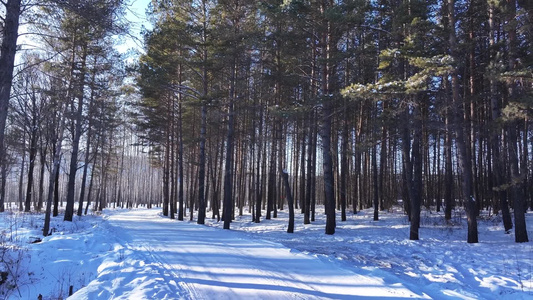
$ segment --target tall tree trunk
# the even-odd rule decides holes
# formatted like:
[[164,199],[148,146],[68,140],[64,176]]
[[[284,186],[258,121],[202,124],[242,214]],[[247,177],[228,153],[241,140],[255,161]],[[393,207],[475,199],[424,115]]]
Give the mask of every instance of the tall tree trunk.
[[[412,207],[414,195],[413,174],[413,166],[411,158],[411,129],[407,121],[402,130],[402,168],[403,172],[402,173],[404,192],[404,209],[408,215],[408,218],[411,223],[411,231],[415,230],[416,234],[418,234],[418,228],[413,226],[413,217],[413,211]],[[410,119],[408,108],[404,113],[404,119]],[[414,236],[411,233],[410,236]]]
[[95,150],[93,158],[94,163],[93,164],[93,169],[91,173],[91,177],[89,181],[88,191],[87,196],[87,200],[84,212],[84,215],[87,215],[89,207],[91,203],[92,197],[93,185],[95,176],[95,172],[94,167],[96,164],[98,160],[98,155],[99,151],[97,150],[99,149],[98,144],[95,146]]
[[[53,211],[52,215],[55,217],[58,216],[59,212],[59,186],[60,172],[55,172],[49,176],[53,176],[54,180],[53,197]],[[56,149],[57,145],[54,144],[53,150],[54,149]],[[61,160],[61,159],[61,155],[59,158],[59,165]],[[52,161],[53,165],[54,161]],[[54,159],[54,157],[51,158]]]
[[[202,99],[201,116],[200,140],[199,169],[198,175],[199,185],[199,191],[198,196],[199,206],[197,224],[205,224],[206,205],[205,196],[205,166],[206,156],[205,152],[206,137],[207,115],[207,104],[205,103],[206,99]],[[205,92],[207,89],[207,84],[204,79]]]
[[298,200],[299,198],[301,213],[303,214],[305,213],[306,205],[305,197],[306,193],[306,152],[307,124],[306,120],[302,120],[301,125],[302,129],[300,143],[300,162],[298,166],[300,174],[299,183],[298,188],[299,186]]
[[66,206],[64,218],[65,221],[72,221],[74,212],[75,190],[76,175],[78,167],[78,158],[80,138],[82,134],[83,114],[84,92],[86,69],[86,65],[88,46],[86,41],[82,46],[83,50],[81,61],[81,65],[80,72],[77,84],[78,84],[76,91],[75,91],[78,102],[77,110],[75,116],[75,127],[74,136],[72,142],[72,149],[69,170],[69,177],[67,185],[67,189]]
[[234,150],[234,111],[235,89],[235,83],[237,71],[236,58],[235,56],[233,59],[233,64],[231,72],[230,89],[228,108],[228,120],[227,131],[226,152],[225,163],[224,186],[223,209],[224,229],[230,229],[230,225],[232,220],[233,204],[233,170],[234,164],[233,160]]
[[4,159],[0,159],[1,176],[0,187],[0,212],[4,212],[5,210],[5,192],[7,180],[7,170],[8,166],[7,165],[7,161]]
[[333,68],[330,63],[333,42],[332,37],[332,30],[330,22],[327,20],[325,15],[329,7],[333,5],[333,1],[329,0],[323,0],[321,6],[321,11],[323,18],[324,31],[321,32],[320,43],[323,48],[322,54],[321,79],[321,92],[323,104],[321,133],[322,141],[324,188],[325,202],[326,224],[325,234],[334,234],[336,226],[335,213],[335,199],[333,165],[331,137],[333,108],[333,98],[330,91],[330,75]]
[[315,128],[314,115],[314,111],[311,111],[310,115],[309,124],[308,144],[307,149],[306,178],[307,186],[306,184],[305,201],[304,220],[304,224],[310,224],[311,204],[313,184],[313,169],[314,165],[313,160],[313,153],[316,146],[314,136]]
[[47,146],[45,145],[41,145],[40,156],[40,165],[39,186],[39,191],[38,198],[37,211],[41,211],[43,206],[44,188],[44,180],[45,168],[47,152]]
[[286,196],[288,201],[289,211],[289,222],[288,226],[287,233],[293,233],[294,231],[294,201],[291,191],[290,185],[289,183],[288,174],[286,170],[283,170],[282,175],[286,191]]
[[[507,198],[507,192],[502,187],[504,183],[503,172],[504,170],[501,163],[503,159],[500,143],[501,143],[501,137],[500,135],[501,129],[498,125],[491,135],[492,166],[494,177],[494,184],[496,188],[493,193],[499,201],[499,205],[501,210],[503,223],[505,232],[509,232],[513,226]],[[500,102],[498,98],[498,91],[496,79],[490,78],[491,119],[494,124],[498,124],[501,114]],[[491,53],[491,59],[496,60],[496,54],[494,48],[496,44],[495,29],[496,31],[495,16],[495,8],[492,2],[489,5],[489,25],[490,29],[489,34],[489,44],[492,48]]]
[[341,221],[346,221],[346,211],[348,191],[348,186],[347,184],[349,168],[348,157],[349,132],[348,125],[348,113],[347,100],[345,100],[344,111],[344,120],[342,132],[341,156],[340,173],[340,195],[341,217]]
[[[52,205],[52,199],[56,197],[58,177],[60,164],[61,160],[62,143],[64,134],[65,127],[65,123],[63,117],[67,111],[67,105],[63,104],[64,106],[63,113],[58,116],[57,122],[58,126],[57,130],[52,138],[52,153],[53,151],[52,159],[52,163],[51,172],[49,178],[48,192],[46,204],[45,219],[43,229],[43,236],[48,236],[50,233],[50,225]],[[57,203],[54,208],[54,214],[57,208]]]
[[208,52],[206,44],[207,40],[208,14],[205,0],[202,0],[202,41],[204,45],[202,51],[202,59],[203,63],[202,70],[202,98],[199,100],[202,102],[201,111],[200,143],[199,156],[199,166],[198,179],[199,183],[198,202],[198,215],[197,224],[205,224],[206,206],[205,192],[206,154],[206,138],[207,116],[207,109],[208,79],[207,63],[208,57]]
[[[90,150],[91,146],[93,121],[94,99],[96,95],[96,92],[94,84],[96,79],[96,71],[92,71],[91,90],[91,95],[89,101],[88,124],[86,146],[84,162],[81,185],[80,192],[78,208],[77,212],[77,216],[81,216],[83,211],[83,203],[85,199],[85,191],[88,171],[88,167],[90,163]],[[94,62],[96,65],[96,57]]]
[[[19,24],[19,20],[21,12],[21,0],[8,0],[5,2],[5,14],[2,33],[3,33],[0,51],[0,165],[4,168],[3,172],[7,173],[6,151],[5,140],[5,132],[13,75],[15,56],[17,49],[17,44]],[[0,212],[4,210],[5,187],[0,190]],[[2,176],[2,186],[5,186],[5,176]]]
[[271,219],[272,212],[274,209],[276,194],[276,172],[277,146],[277,142],[276,137],[277,131],[276,127],[280,125],[275,121],[273,123],[271,135],[272,136],[271,143],[271,147],[269,164],[268,179],[267,207],[266,215],[265,219]]
[[410,240],[419,240],[420,217],[422,198],[423,180],[422,176],[423,160],[423,156],[421,152],[421,138],[422,133],[420,121],[420,115],[419,108],[415,108],[415,112],[413,117],[414,121],[414,132],[412,150],[412,155],[411,159],[413,175],[412,187],[411,208]]
[[[183,157],[183,130],[182,117],[183,115],[182,98],[180,93],[178,96],[178,131],[179,129],[178,136],[178,174],[178,220],[183,221],[184,219],[184,184],[183,180],[184,176]],[[181,72],[180,73],[180,83],[181,81]],[[181,70],[181,64],[179,69]]]
[[[467,243],[478,243],[478,235],[476,215],[476,201],[473,192],[472,165],[472,161],[467,150],[467,140],[465,134],[464,116],[462,107],[464,103],[461,98],[458,72],[457,65],[451,73],[452,98],[455,111],[455,125],[456,141],[458,152],[458,160],[459,170],[462,175],[463,182],[462,186],[466,209],[468,228],[468,232]],[[455,26],[456,26],[455,17],[455,0],[448,0],[449,37],[450,52],[452,57],[456,62],[460,61],[460,54],[457,48]]]
[[444,195],[445,215],[445,220],[449,221],[452,217],[452,211],[454,204],[453,196],[454,186],[453,172],[452,153],[452,130],[450,122],[452,118],[453,114],[451,109],[447,107],[446,111],[445,122],[445,144],[444,146],[445,164]]
[[[520,173],[518,154],[518,134],[520,126],[520,121],[514,120],[509,122],[507,131],[508,133],[508,153],[511,175],[511,192],[513,196],[513,202],[515,225],[515,240],[517,243],[528,242],[528,236],[525,217],[526,204],[524,200],[523,187],[522,189],[523,177]],[[516,15],[516,0],[507,0],[507,8],[509,13],[508,18],[508,46],[508,71],[516,71],[517,58]],[[517,93],[514,80],[510,79],[507,82],[509,97],[511,101],[517,98]]]
[[373,145],[372,148],[371,158],[372,172],[372,189],[373,211],[373,220],[378,222],[379,218],[379,196],[378,179],[377,156],[377,145]]
[[256,177],[255,184],[255,203],[256,201],[255,208],[256,209],[255,216],[255,223],[260,223],[262,203],[262,198],[263,194],[262,192],[263,188],[261,183],[263,178],[260,165],[261,165],[262,159],[264,154],[263,147],[263,114],[262,105],[260,105],[259,121],[258,125],[259,129],[258,131],[257,148],[257,156],[255,170],[256,170],[255,179]]
[[[24,210],[23,187],[24,177],[24,173],[26,154],[26,145],[26,140],[25,142],[26,137],[26,133],[24,131],[22,142],[22,157],[20,170],[19,185],[18,197],[19,205],[18,204],[19,211],[23,211]],[[29,207],[31,203],[29,204],[28,205],[28,210],[29,212]]]
[[36,118],[35,115],[32,119],[32,127],[30,133],[30,141],[28,169],[27,180],[27,184],[25,204],[25,212],[29,212],[30,210],[32,195],[33,190],[34,168],[35,164],[35,160],[37,156],[37,144],[38,140],[37,129],[38,131]]

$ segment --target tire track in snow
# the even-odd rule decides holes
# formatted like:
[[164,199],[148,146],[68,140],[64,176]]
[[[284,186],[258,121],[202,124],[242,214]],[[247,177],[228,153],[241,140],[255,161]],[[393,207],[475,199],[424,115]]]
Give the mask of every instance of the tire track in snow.
[[[211,228],[186,222],[180,222],[158,217],[159,212],[155,210],[131,210],[112,214],[108,220],[110,226],[114,227],[118,239],[125,248],[146,260],[149,265],[156,265],[159,272],[165,277],[171,277],[177,282],[176,299],[358,299],[384,299],[427,298],[425,294],[413,292],[401,285],[384,283],[380,278],[358,274],[334,264],[303,253],[293,251],[277,243],[247,239],[243,233]],[[170,294],[165,299],[174,299]]]

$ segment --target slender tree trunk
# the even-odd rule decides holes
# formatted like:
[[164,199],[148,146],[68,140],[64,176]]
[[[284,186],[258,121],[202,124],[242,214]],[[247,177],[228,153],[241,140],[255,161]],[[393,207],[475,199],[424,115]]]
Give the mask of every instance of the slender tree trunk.
[[231,219],[232,221],[233,204],[232,200],[233,196],[233,169],[234,165],[233,161],[234,149],[234,110],[235,88],[235,82],[237,70],[236,59],[234,56],[233,69],[231,75],[230,90],[230,94],[228,106],[228,122],[227,131],[226,152],[225,163],[224,186],[223,209],[224,229],[230,229]]
[[[92,136],[92,129],[93,111],[95,92],[94,81],[95,83],[96,72],[93,72],[92,76],[91,93],[90,101],[89,106],[88,125],[86,146],[83,171],[80,192],[78,208],[77,212],[77,216],[81,216],[83,211],[83,204],[85,193],[86,184],[88,171],[88,167],[90,163],[90,152]],[[96,58],[95,61],[96,64]]]
[[421,138],[422,132],[420,124],[418,109],[415,107],[415,113],[413,117],[414,121],[414,131],[411,162],[412,162],[413,173],[411,205],[411,217],[410,240],[419,240],[420,217],[422,198],[423,181],[422,177],[423,159],[421,151]]
[[294,200],[292,196],[291,190],[288,177],[288,174],[285,169],[282,173],[283,178],[286,191],[286,196],[288,201],[289,211],[289,222],[288,226],[287,233],[293,233],[294,231],[294,219],[295,215],[294,210]]
[[[495,191],[493,193],[499,201],[499,205],[502,213],[502,219],[505,232],[509,232],[513,226],[507,198],[507,192],[502,187],[504,182],[503,173],[504,170],[501,163],[503,159],[500,143],[501,141],[501,137],[499,133],[501,130],[498,126],[491,135],[492,158],[492,166],[494,177],[494,183],[496,187]],[[500,102],[497,96],[498,91],[496,79],[492,78],[491,77],[490,82],[491,113],[492,121],[496,125],[501,116]],[[489,38],[489,45],[494,49],[496,42],[494,31],[496,30],[494,4],[489,3],[489,25],[490,29]],[[491,50],[491,60],[496,59],[496,55],[494,50]]]
[[[462,175],[463,182],[462,186],[463,190],[463,196],[465,200],[468,228],[468,232],[467,243],[478,243],[478,235],[476,215],[476,201],[473,194],[472,163],[471,157],[468,155],[465,132],[464,119],[462,111],[463,102],[460,93],[460,86],[457,66],[451,73],[452,98],[455,111],[455,128],[459,170]],[[455,61],[460,61],[460,55],[457,48],[455,28],[456,24],[455,19],[455,0],[448,0],[449,37],[450,52]]]
[[87,198],[87,201],[84,212],[84,215],[87,215],[91,202],[92,198],[93,185],[95,176],[95,171],[94,166],[96,165],[98,156],[98,144],[95,148],[95,151],[93,159],[94,163],[93,164],[93,169],[91,173],[91,177],[89,183]]
[[54,180],[59,172],[60,160],[61,147],[61,143],[57,143],[56,147],[54,151],[52,169],[52,171],[50,175],[48,193],[46,210],[45,215],[45,220],[43,230],[43,236],[48,236],[50,233],[50,216],[52,204],[52,199],[54,192],[54,187],[55,183]]
[[375,146],[372,146],[371,160],[372,168],[372,186],[373,214],[373,218],[374,222],[379,220],[379,196],[378,179],[377,156],[377,145],[373,145]]
[[306,207],[306,167],[305,169],[306,163],[306,151],[307,125],[305,119],[301,123],[301,127],[300,150],[300,162],[298,166],[298,170],[300,173],[299,184],[298,186],[299,190],[298,197],[300,204],[301,213],[304,214]]
[[[385,202],[386,198],[385,187],[385,182],[387,170],[387,158],[386,160],[387,154],[387,128],[383,123],[382,125],[381,132],[380,155],[379,178],[378,185],[379,183],[379,196],[380,210],[384,211],[386,206]],[[383,105],[384,112],[387,108],[385,102]]]
[[[32,122],[30,132],[30,141],[28,169],[27,180],[27,184],[25,204],[25,213],[30,211],[31,202],[32,198],[35,161],[37,154],[37,147],[38,137],[37,133],[38,129],[37,122],[37,116],[34,115],[32,118]],[[33,96],[32,99],[34,110],[36,107],[35,96]]]
[[316,147],[316,144],[314,144],[314,112],[312,111],[310,115],[309,125],[308,144],[307,150],[306,177],[306,183],[307,181],[305,196],[304,224],[310,224],[311,204],[312,192],[313,184],[312,186],[313,180],[313,171],[312,173],[313,165],[313,152]]
[[181,95],[179,95],[179,99],[178,108],[179,109],[178,124],[179,131],[178,136],[179,149],[178,150],[178,169],[179,173],[178,182],[178,220],[183,221],[184,219],[184,184],[183,180],[184,176],[183,157],[183,134],[182,117],[183,111]]
[[[333,69],[330,62],[332,49],[332,30],[331,25],[328,20],[324,17],[323,22],[325,30],[321,33],[320,40],[323,50],[323,60],[321,68],[321,87],[323,100],[322,123],[321,133],[322,141],[322,152],[324,184],[325,205],[326,219],[326,225],[325,234],[334,234],[336,226],[335,213],[335,199],[333,165],[331,137],[333,108],[333,98],[330,92],[330,74]],[[326,9],[332,5],[332,0],[322,0],[321,11],[323,15],[326,13]]]
[[[59,212],[59,184],[60,172],[55,172],[57,173],[53,173],[49,176],[53,176],[54,180],[53,199],[53,205],[54,203],[53,210],[53,214],[51,214],[55,217],[58,216]],[[55,145],[52,149],[56,149],[57,145]],[[61,160],[61,156],[60,155],[59,160]]]
[[348,108],[345,99],[344,112],[344,120],[342,132],[341,156],[340,175],[340,195],[341,217],[341,221],[346,221],[346,211],[348,190],[348,186],[347,184],[349,168],[348,157],[349,132],[348,127]]
[[[62,119],[65,114],[67,110],[67,106],[68,105],[64,104],[63,114],[59,115],[57,122],[58,126],[57,131],[54,136],[52,142],[53,148],[52,165],[51,172],[49,178],[49,182],[47,199],[46,204],[45,219],[43,229],[43,236],[48,236],[50,233],[50,222],[51,218],[50,216],[52,208],[52,197],[55,197],[55,193],[57,192],[57,186],[59,170],[61,159],[61,151],[64,132],[66,126],[63,119]],[[57,208],[57,203],[54,208],[54,214]]]
[[[208,53],[206,46],[204,46],[202,52],[203,67],[202,72],[202,99],[200,99],[202,103],[201,110],[200,142],[199,157],[199,166],[198,179],[199,183],[198,202],[198,215],[197,224],[205,224],[206,206],[205,192],[206,154],[206,138],[207,116],[207,109],[208,79],[207,65]],[[203,29],[202,38],[204,45],[207,41],[207,14],[208,16],[206,1],[202,0],[202,23]]]
[[45,167],[47,152],[46,145],[44,146],[40,146],[42,147],[40,151],[40,166],[39,187],[39,193],[38,198],[37,211],[41,211],[43,206],[44,188],[44,181]]
[[7,161],[4,159],[0,159],[1,176],[0,187],[0,212],[4,212],[5,210],[5,191],[7,180]]
[[174,97],[170,97],[169,102],[170,100],[170,107],[171,111],[169,127],[170,129],[170,134],[169,157],[170,161],[169,172],[170,175],[169,180],[170,191],[169,198],[169,207],[170,219],[175,219],[175,208],[176,184],[175,178],[176,174],[175,161],[176,163],[175,156],[175,133],[176,129],[174,124],[175,120],[174,109]]
[[452,211],[454,203],[453,197],[454,183],[453,174],[452,151],[452,129],[450,124],[450,120],[452,117],[451,109],[447,107],[446,111],[445,122],[445,144],[444,148],[445,162],[445,169],[444,192],[445,218],[445,220],[451,220],[452,216]]
[[277,129],[276,131],[276,126],[278,126],[277,122],[273,122],[272,130],[271,137],[272,135],[270,156],[268,178],[268,185],[267,204],[266,219],[271,219],[272,212],[274,209],[276,193],[276,162],[277,146],[276,135]]
[[[511,193],[513,196],[513,202],[515,225],[515,241],[518,243],[528,242],[528,236],[525,217],[526,204],[524,198],[523,190],[522,186],[524,178],[520,171],[517,144],[518,146],[518,134],[520,126],[520,121],[514,120],[509,122],[507,131],[508,133],[508,153],[511,176]],[[517,56],[516,49],[517,45],[516,28],[516,0],[507,0],[507,5],[509,13],[508,20],[508,64],[508,71],[515,71],[517,62]],[[514,80],[508,80],[507,83],[509,97],[511,101],[518,97]]]
[[169,215],[170,193],[169,195],[170,181],[170,144],[167,136],[167,139],[165,149],[165,162],[163,168],[163,203],[162,212],[163,216],[167,216]]
[[76,92],[76,97],[78,100],[78,104],[75,118],[75,127],[74,136],[72,142],[72,146],[71,159],[69,169],[69,177],[67,187],[66,208],[64,218],[65,221],[72,221],[74,210],[76,173],[78,168],[78,158],[80,138],[82,134],[83,114],[84,92],[86,69],[85,71],[88,47],[86,42],[82,45],[83,49],[81,60],[80,76],[79,74]]
[[[18,197],[19,205],[18,204],[19,211],[23,211],[24,209],[23,189],[24,175],[25,162],[26,156],[25,141],[26,137],[26,133],[24,131],[22,142],[23,140],[22,147],[22,157],[20,170],[19,185]],[[30,202],[27,207],[29,212],[30,205],[31,203]]]
[[[205,194],[205,164],[206,158],[205,151],[206,137],[207,115],[207,107],[205,102],[203,102],[207,100],[202,99],[203,103],[201,109],[201,118],[200,139],[199,172],[198,171],[199,189],[198,197],[199,205],[197,224],[204,224],[205,222],[206,207]],[[204,79],[205,92],[207,89],[207,83]],[[206,77],[206,71],[205,74]]]
[[258,126],[259,128],[258,132],[257,147],[257,158],[255,161],[255,203],[256,201],[255,208],[256,210],[255,215],[255,223],[260,223],[260,219],[262,215],[261,211],[262,205],[262,178],[261,174],[262,174],[260,165],[262,161],[263,149],[262,144],[263,146],[263,112],[261,108],[259,115],[259,122]]

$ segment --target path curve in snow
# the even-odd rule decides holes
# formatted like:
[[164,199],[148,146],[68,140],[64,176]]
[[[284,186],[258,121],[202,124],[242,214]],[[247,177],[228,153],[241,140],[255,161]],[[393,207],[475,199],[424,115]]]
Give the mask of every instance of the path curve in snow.
[[286,248],[280,244],[248,238],[241,232],[213,228],[189,222],[180,222],[159,216],[159,210],[150,210],[141,209],[111,212],[106,225],[110,233],[115,235],[114,255],[104,261],[98,271],[98,277],[87,286],[68,299],[267,299],[430,299],[427,295],[419,291],[410,290],[400,283],[386,282],[380,278],[358,274],[339,264]]

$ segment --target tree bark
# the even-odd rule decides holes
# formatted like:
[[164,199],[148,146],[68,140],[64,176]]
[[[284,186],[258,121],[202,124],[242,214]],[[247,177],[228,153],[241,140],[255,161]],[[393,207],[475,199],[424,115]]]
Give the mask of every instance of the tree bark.
[[[517,119],[509,122],[507,131],[508,135],[508,153],[511,175],[511,193],[513,196],[513,202],[515,225],[515,241],[518,243],[529,242],[525,218],[526,202],[525,204],[522,185],[524,178],[520,171],[517,146],[518,142],[518,135],[520,123]],[[516,0],[507,0],[508,14],[508,37],[507,41],[508,51],[508,71],[516,71],[517,57],[516,49],[517,45],[516,28]],[[508,79],[507,84],[510,101],[518,97],[514,79]]]
[[[455,128],[459,170],[462,175],[463,183],[462,187],[465,200],[468,228],[467,243],[478,243],[478,235],[476,215],[476,201],[473,192],[472,165],[472,161],[467,150],[467,142],[465,134],[464,116],[462,108],[463,104],[460,93],[460,85],[457,67],[454,67],[451,73],[452,96],[455,113]],[[451,56],[456,62],[460,61],[460,55],[457,48],[455,26],[456,26],[455,17],[455,0],[448,0],[449,37],[449,43]]]
[[[35,116],[33,116],[32,121],[32,125],[30,133],[30,137],[29,160],[27,179],[27,184],[25,204],[25,212],[29,212],[30,210],[32,196],[33,188],[34,170],[35,164],[35,160],[37,156],[37,144],[38,140],[37,129],[38,131],[37,125],[37,121]],[[35,109],[35,104],[34,107]]]
[[286,191],[286,196],[288,201],[289,211],[289,222],[288,226],[287,233],[293,233],[294,231],[294,219],[295,215],[294,210],[294,200],[292,195],[288,177],[288,174],[286,170],[283,170],[282,175]]
[[[499,133],[502,129],[498,125],[491,135],[492,168],[493,169],[495,190],[493,188],[493,193],[498,200],[502,215],[502,219],[505,232],[509,232],[513,226],[507,198],[507,192],[502,187],[504,183],[502,162],[503,158],[500,145],[501,137]],[[491,118],[493,123],[496,125],[501,116],[500,102],[497,96],[498,92],[497,83],[496,79],[490,78],[490,84]],[[493,3],[489,3],[489,26],[490,30],[489,35],[489,44],[492,49],[490,54],[492,60],[496,60],[496,54],[493,49],[496,43],[495,32],[496,28],[495,19],[495,8]]]
[[72,149],[69,170],[69,177],[67,185],[67,189],[66,206],[64,218],[65,221],[72,221],[74,212],[75,188],[76,175],[78,167],[78,161],[79,145],[82,132],[83,114],[84,92],[86,69],[86,65],[88,46],[86,41],[82,46],[81,69],[77,84],[76,95],[78,102],[77,110],[75,116],[75,127],[74,136],[72,142]]
[[224,229],[230,229],[230,225],[232,220],[233,204],[233,172],[234,164],[233,160],[234,150],[234,113],[235,85],[236,74],[237,72],[236,59],[234,56],[231,74],[230,89],[228,108],[228,117],[227,134],[225,163],[224,186],[223,209]]

